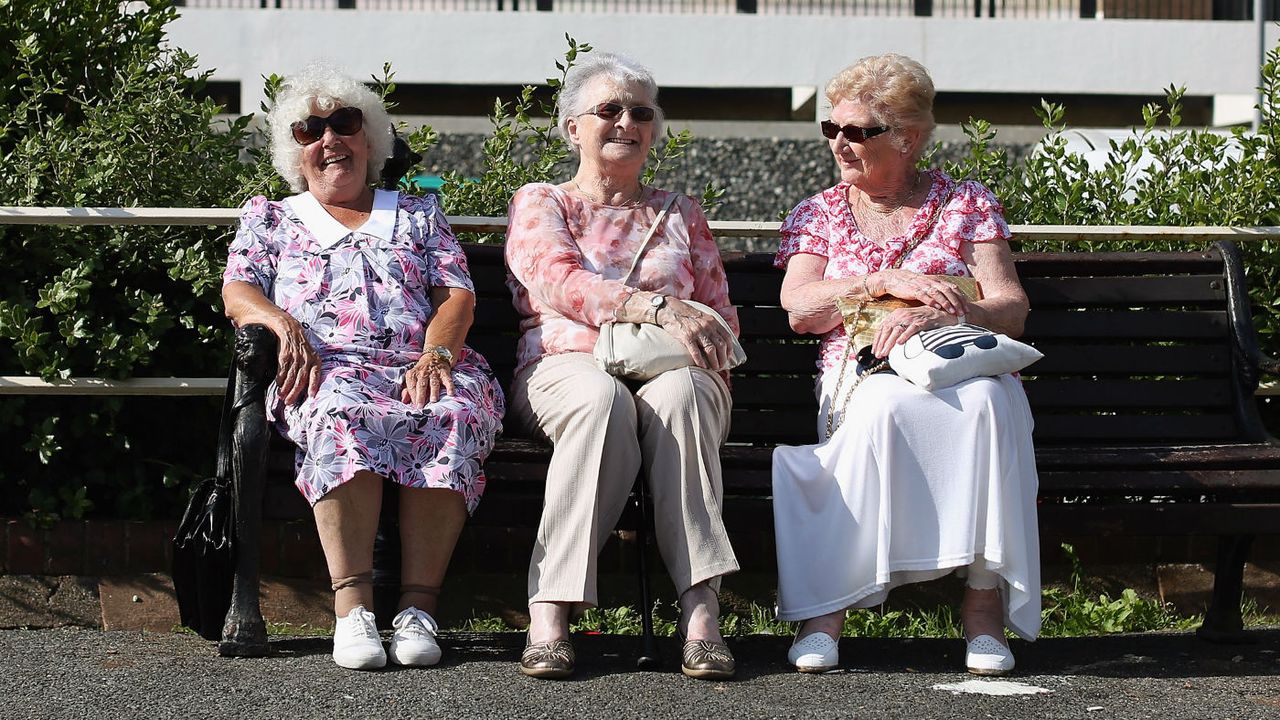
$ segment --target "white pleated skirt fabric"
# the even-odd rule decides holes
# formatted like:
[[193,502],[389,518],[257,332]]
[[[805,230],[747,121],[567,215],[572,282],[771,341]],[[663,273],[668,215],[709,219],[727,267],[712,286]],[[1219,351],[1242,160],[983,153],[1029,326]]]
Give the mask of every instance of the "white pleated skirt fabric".
[[1035,640],[1040,628],[1040,571],[1036,501],[1038,482],[1031,436],[1034,420],[1019,380],[1011,375],[977,378],[931,392],[889,373],[872,375],[857,387],[832,438],[826,439],[826,416],[837,375],[833,369],[819,379],[819,445],[778,447],[773,454],[773,499],[779,575],[778,617],[783,620],[802,620],[850,607],[869,607],[881,604],[893,587],[940,577],[980,559],[1000,576],[1006,626],[1026,640]]

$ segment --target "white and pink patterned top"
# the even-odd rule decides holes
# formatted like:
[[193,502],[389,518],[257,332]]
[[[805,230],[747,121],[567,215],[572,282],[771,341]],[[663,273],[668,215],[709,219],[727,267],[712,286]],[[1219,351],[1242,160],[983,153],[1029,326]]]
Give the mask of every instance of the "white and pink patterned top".
[[[573,352],[592,352],[601,324],[615,320],[614,313],[629,294],[624,279],[636,252],[669,194],[655,189],[642,205],[623,207],[603,205],[581,199],[552,184],[534,183],[523,186],[511,200],[505,251],[509,287],[521,319],[516,372],[545,355]],[[699,203],[681,194],[672,205],[666,219],[651,240],[630,281],[631,287],[704,303],[717,311],[738,334],[737,309],[730,303],[726,276],[718,249]]]
[[[891,267],[910,240],[926,229],[940,202],[950,194],[950,198],[928,235],[903,262],[902,269],[924,274],[969,276],[970,272],[962,258],[962,249],[966,243],[980,243],[1009,239],[1011,233],[1003,215],[1003,207],[988,188],[975,181],[956,182],[945,173],[936,170],[926,173],[932,184],[925,201],[902,236],[890,239],[883,248],[861,233],[846,199],[849,185],[843,182],[806,199],[794,208],[782,225],[780,246],[774,263],[783,270],[792,256],[803,252],[828,259],[822,279],[839,279],[862,275]],[[845,352],[846,334],[841,325],[824,335],[817,365],[822,369],[838,368]]]

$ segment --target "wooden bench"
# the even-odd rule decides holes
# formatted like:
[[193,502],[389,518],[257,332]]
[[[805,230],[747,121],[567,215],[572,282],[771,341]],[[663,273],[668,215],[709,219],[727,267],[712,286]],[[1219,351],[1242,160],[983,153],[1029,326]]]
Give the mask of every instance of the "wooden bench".
[[[1017,254],[1016,265],[1033,306],[1024,337],[1047,355],[1027,372],[1025,385],[1036,417],[1035,437],[1041,486],[1040,524],[1043,535],[1204,535],[1221,537],[1213,602],[1199,634],[1209,640],[1240,640],[1242,570],[1254,534],[1275,532],[1280,511],[1280,444],[1263,429],[1253,397],[1261,372],[1280,373],[1280,364],[1260,354],[1251,322],[1241,262],[1234,244],[1221,242],[1202,252]],[[724,254],[733,302],[738,305],[748,363],[734,372],[732,431],[723,451],[726,523],[732,534],[772,532],[770,460],[774,445],[815,442],[817,408],[813,393],[817,339],[794,335],[778,302],[782,273],[773,268],[771,254]],[[254,548],[269,444],[260,395],[274,368],[274,339],[259,327],[238,332],[237,353],[243,366],[235,397],[242,411],[237,421],[237,484],[243,489],[239,517],[244,548]],[[471,523],[482,526],[525,527],[538,523],[549,447],[507,432],[486,463],[487,491]],[[484,355],[507,387],[514,366],[517,320],[505,283],[501,245],[467,245],[466,249],[479,300],[469,344]],[[221,647],[226,654],[254,654],[265,649],[265,634],[257,633],[257,553],[243,552],[232,618],[251,632],[228,638]],[[632,509],[622,520],[623,526],[646,528]],[[375,560],[388,586],[396,585],[386,561]],[[286,480],[273,487],[296,495]]]

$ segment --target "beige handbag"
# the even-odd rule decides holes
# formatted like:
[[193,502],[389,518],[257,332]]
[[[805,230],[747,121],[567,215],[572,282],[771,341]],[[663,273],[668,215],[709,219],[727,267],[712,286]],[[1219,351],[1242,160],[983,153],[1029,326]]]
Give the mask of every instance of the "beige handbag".
[[[611,375],[638,380],[649,380],[664,372],[692,365],[692,359],[684,345],[659,325],[647,323],[611,323],[602,323],[593,354],[597,366]],[[674,193],[668,197],[640,245],[623,282],[628,284],[640,259],[668,212],[676,197]],[[682,299],[685,304],[716,319],[732,335],[731,329],[721,315],[704,304]],[[746,354],[735,338],[726,370],[746,362]]]

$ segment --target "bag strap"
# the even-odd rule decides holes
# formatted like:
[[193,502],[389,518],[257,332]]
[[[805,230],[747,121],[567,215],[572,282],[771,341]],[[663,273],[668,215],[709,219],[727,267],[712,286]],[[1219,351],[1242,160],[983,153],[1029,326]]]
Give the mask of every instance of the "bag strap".
[[677,193],[670,193],[662,206],[653,223],[649,228],[643,240],[639,246],[626,274],[623,279],[623,284],[629,285],[631,277],[640,259],[647,248],[658,228],[662,223],[677,197]]
[[[856,379],[845,392],[840,411],[840,422],[835,422],[835,408],[839,399],[850,356],[854,339],[859,331],[859,325],[869,299],[864,299],[858,303],[855,315],[854,327],[850,329],[846,328],[846,345],[828,413],[826,425],[828,433],[826,437],[830,438],[843,421],[848,404],[853,392],[866,376],[887,368],[887,362],[876,362]],[[906,259],[933,230],[943,210],[949,202],[954,192],[954,183],[938,204],[926,225],[914,236],[909,244],[891,265],[890,269],[899,269]]]
[[234,352],[230,362],[227,386],[225,392],[218,439],[216,475],[221,481],[230,483],[231,478],[231,466],[232,440],[235,411],[234,403],[238,376],[238,367]]

